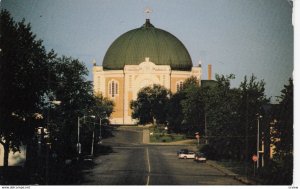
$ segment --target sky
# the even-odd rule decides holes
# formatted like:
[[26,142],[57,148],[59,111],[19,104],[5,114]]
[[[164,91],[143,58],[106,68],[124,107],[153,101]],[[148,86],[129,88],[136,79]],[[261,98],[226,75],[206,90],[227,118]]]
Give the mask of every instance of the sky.
[[24,17],[26,22],[31,24],[32,30],[43,43],[47,50],[53,49],[56,53],[77,58],[85,64],[90,72],[87,79],[92,81],[92,60],[96,59],[97,64],[101,65],[106,52],[109,47],[116,38],[128,31],[139,27],[143,25],[147,16],[143,11],[149,6],[152,10],[150,17],[151,23],[156,27],[168,31],[181,40],[189,52],[195,67],[202,61],[203,74],[201,79],[207,79],[207,65],[212,64],[213,75],[218,74],[228,75],[232,73],[237,77],[232,83],[232,87],[238,87],[243,80],[245,75],[249,77],[253,74],[257,77],[258,81],[264,80],[266,84],[266,95],[275,101],[275,97],[280,95],[284,85],[288,83],[288,79],[293,76],[293,36],[292,13],[293,8],[289,0],[154,0],[45,0],[1,0],[1,9],[7,9],[16,21],[21,21]]

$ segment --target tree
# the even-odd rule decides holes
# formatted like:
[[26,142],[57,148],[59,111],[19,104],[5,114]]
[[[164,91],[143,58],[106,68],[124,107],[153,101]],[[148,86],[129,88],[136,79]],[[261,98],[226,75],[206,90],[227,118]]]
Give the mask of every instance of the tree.
[[243,155],[247,160],[250,160],[252,154],[256,154],[257,150],[257,121],[258,117],[261,112],[263,104],[269,104],[269,99],[266,98],[265,93],[265,83],[262,79],[261,81],[256,81],[257,78],[253,74],[249,80],[245,75],[244,81],[240,85],[239,89],[240,91],[239,108],[238,112],[240,116],[240,122],[244,129],[241,133],[245,140],[241,141],[243,145],[241,148],[245,149]]
[[30,140],[33,134],[35,121],[34,117],[35,113],[40,111],[42,104],[42,97],[48,90],[46,83],[47,79],[47,74],[49,70],[48,63],[48,56],[52,55],[47,54],[41,40],[37,40],[35,35],[31,31],[31,27],[29,24],[25,24],[25,20],[17,23],[12,19],[9,13],[5,10],[1,10],[0,19],[1,30],[0,41],[0,110],[0,142],[4,148],[4,166],[8,166],[8,155],[10,150],[14,151],[18,151],[21,143]]
[[167,117],[168,127],[170,131],[173,131],[179,133],[184,131],[182,125],[184,117],[183,115],[181,101],[185,98],[185,94],[181,92],[178,92],[173,95],[171,95],[170,100],[168,104],[167,111]]
[[200,88],[199,86],[199,82],[196,77],[190,77],[184,81],[182,89],[173,95],[171,95],[170,100],[168,105],[167,118],[169,125],[170,130],[177,132],[187,132],[192,133],[197,130],[198,132],[200,127],[201,129],[201,124],[199,120],[201,116],[202,109],[202,101],[198,99],[199,92]]
[[271,135],[271,140],[275,147],[275,154],[273,159],[266,163],[264,167],[260,168],[260,176],[264,182],[263,184],[274,185],[289,185],[293,184],[293,169],[294,171],[293,161],[294,157],[293,156],[293,139],[294,137],[293,130],[293,80],[289,79],[288,85],[284,85],[284,88],[281,92],[281,96],[279,96],[279,104],[272,105],[271,114],[271,119],[274,124],[274,129]]
[[282,158],[289,155],[293,154],[293,122],[293,114],[294,116],[293,107],[293,80],[289,78],[289,82],[288,85],[284,85],[284,89],[280,92],[282,93],[280,97],[279,96],[280,101],[276,114],[276,118],[277,122],[275,126],[276,132],[275,137],[280,139],[279,140],[275,142],[276,150],[277,155]]
[[239,116],[237,112],[238,102],[238,98],[239,94],[237,90],[230,88],[230,80],[234,79],[234,75],[230,74],[232,75],[227,76],[223,76],[216,75],[216,83],[215,87],[203,89],[203,94],[205,101],[205,106],[206,122],[208,133],[208,137],[211,148],[215,149],[219,157],[226,158],[237,158],[239,151],[238,145],[240,138],[239,139],[240,133]]
[[264,89],[264,81],[256,81],[256,77],[252,75],[249,81],[246,76],[239,89],[230,87],[230,80],[234,79],[234,75],[225,76],[216,75],[216,84],[210,88],[202,88],[202,95],[204,99],[204,107],[206,118],[206,124],[208,132],[210,146],[215,149],[219,157],[241,160],[245,158],[249,159],[249,154],[252,154],[256,152],[257,114],[261,112],[262,105],[267,104],[269,100],[265,98]]
[[193,76],[188,78],[184,81],[183,86],[183,93],[186,89],[187,90],[190,88],[196,88],[200,86],[199,83],[199,82],[196,77]]
[[112,115],[114,104],[114,102],[105,97],[104,98],[102,94],[97,93],[94,97],[94,104],[92,106],[91,110],[91,114],[96,116],[98,118],[102,118],[102,119],[110,117],[111,113]]
[[138,119],[140,124],[153,123],[153,124],[160,123],[165,123],[166,121],[166,110],[169,99],[170,93],[165,87],[155,84],[154,83],[153,87],[150,86],[142,88],[138,93],[138,96],[136,101],[132,101],[130,106],[133,109],[132,118],[137,119]]
[[89,114],[96,105],[95,103],[99,103],[99,98],[95,99],[91,82],[86,80],[85,76],[89,73],[83,63],[78,60],[71,57],[62,56],[62,57],[53,56],[51,60],[51,72],[48,77],[48,82],[47,84],[50,90],[46,98],[51,101],[55,99],[61,101],[61,104],[54,109],[44,109],[44,113],[46,117],[45,121],[50,131],[51,141],[56,148],[57,153],[65,158],[76,156],[76,144],[78,139],[77,134],[78,134],[77,127],[77,118]]
[[204,100],[202,95],[200,86],[196,84],[190,84],[189,86],[187,85],[183,85],[185,86],[182,92],[183,93],[185,94],[185,97],[181,102],[183,117],[183,125],[185,128],[185,132],[190,133],[188,134],[193,134],[196,132],[204,133]]

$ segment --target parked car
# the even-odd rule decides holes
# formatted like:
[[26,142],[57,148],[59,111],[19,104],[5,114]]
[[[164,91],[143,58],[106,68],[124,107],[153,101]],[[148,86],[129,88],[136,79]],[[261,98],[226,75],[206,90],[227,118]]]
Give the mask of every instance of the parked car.
[[178,156],[179,159],[194,159],[195,157],[195,152],[190,151],[187,153],[180,153]]
[[199,162],[207,163],[206,162],[206,156],[202,153],[196,153],[195,156],[194,161]]
[[179,156],[179,154],[185,153],[186,154],[190,151],[187,149],[181,149],[177,151],[177,156]]

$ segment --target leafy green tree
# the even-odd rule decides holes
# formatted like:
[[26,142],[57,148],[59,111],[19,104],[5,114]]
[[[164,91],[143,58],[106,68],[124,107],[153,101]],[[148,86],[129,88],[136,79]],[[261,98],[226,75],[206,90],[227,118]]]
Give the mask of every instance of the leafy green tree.
[[209,144],[211,148],[215,149],[218,156],[223,158],[227,158],[240,160],[245,158],[249,159],[250,155],[256,152],[256,140],[257,126],[256,122],[257,118],[257,113],[261,112],[262,105],[267,104],[269,100],[265,98],[264,89],[264,81],[256,81],[256,77],[251,75],[249,82],[247,76],[238,89],[230,87],[230,80],[234,79],[234,75],[227,76],[222,76],[216,75],[216,83],[214,87],[206,88],[202,88],[202,95],[204,99],[205,122],[208,132]]
[[239,123],[239,115],[237,114],[238,100],[239,92],[235,89],[230,89],[230,80],[234,79],[234,75],[230,75],[226,77],[222,75],[223,76],[216,75],[217,83],[215,87],[209,89],[203,90],[204,94],[205,104],[206,123],[207,127],[209,139],[209,143],[216,151],[219,157],[226,158],[237,158],[239,151],[238,145],[239,141],[240,132]]
[[[105,131],[104,127],[103,127],[104,125],[109,123],[108,119],[113,111],[114,106],[114,102],[107,98],[102,96],[102,94],[96,93],[94,97],[94,102],[90,110],[91,110],[90,112],[91,116],[95,116],[95,119],[92,121],[96,121],[96,129],[99,130],[100,130],[100,121],[101,123],[101,130],[104,131]],[[96,132],[96,136],[100,141],[104,134],[105,135],[112,134],[110,133],[101,132],[101,138],[100,136],[100,132]],[[97,142],[97,140],[94,141]],[[100,120],[101,118],[101,122]]]
[[199,85],[192,85],[183,89],[183,93],[185,94],[185,98],[181,101],[183,117],[184,117],[183,124],[183,126],[188,134],[192,135],[196,132],[198,132],[203,133],[204,131],[204,100]]
[[257,120],[258,116],[261,112],[263,104],[269,104],[269,99],[266,98],[265,93],[265,81],[256,81],[257,79],[253,74],[248,81],[248,79],[245,75],[244,81],[241,83],[239,88],[240,92],[240,99],[239,108],[238,112],[240,116],[240,122],[244,129],[240,132],[241,136],[244,136],[244,140],[239,143],[243,145],[240,147],[244,149],[243,157],[250,161],[252,154],[256,154],[257,138],[256,140],[257,132]]
[[263,184],[274,185],[289,185],[293,184],[293,169],[294,171],[293,161],[294,157],[293,156],[293,135],[294,137],[293,130],[293,80],[289,78],[289,83],[286,85],[284,85],[284,89],[281,91],[281,95],[279,98],[279,104],[273,105],[273,108],[276,110],[271,111],[273,115],[271,117],[274,124],[274,130],[271,135],[272,142],[275,146],[275,152],[274,158],[266,163],[264,167],[260,168],[260,177],[263,181]]
[[132,118],[137,119],[138,119],[140,124],[144,124],[151,123],[155,124],[158,123],[165,123],[167,115],[166,114],[167,110],[166,110],[169,99],[170,93],[166,88],[160,85],[155,84],[152,86],[144,87],[139,91],[137,97],[138,95],[137,100],[131,102],[131,108],[133,109]]
[[[196,77],[193,76],[188,78],[184,81],[183,86],[183,90],[182,88],[183,92],[182,90],[183,93],[184,91],[189,89],[190,88],[198,88],[200,86],[199,82]],[[180,92],[182,91],[178,91]]]
[[288,85],[284,85],[284,89],[281,92],[280,100],[276,114],[277,123],[275,125],[275,138],[279,139],[274,142],[276,148],[275,149],[276,153],[275,158],[279,164],[279,168],[278,175],[280,175],[280,184],[284,184],[289,185],[293,183],[293,168],[294,170],[293,161],[294,157],[293,156],[294,148],[293,141],[294,137],[293,126],[294,126],[293,121],[293,117],[294,113],[293,108],[293,80],[289,79]]
[[87,69],[81,61],[68,57],[63,56],[59,57],[54,56],[51,60],[51,66],[52,70],[47,84],[51,92],[46,95],[49,100],[58,100],[62,103],[54,109],[45,109],[45,112],[47,119],[45,120],[48,125],[48,129],[50,129],[50,134],[53,144],[56,148],[58,154],[68,157],[76,155],[77,131],[77,118],[89,114],[96,101],[93,94],[92,83],[86,80],[86,77],[88,73]]
[[184,131],[184,129],[182,126],[183,121],[184,117],[183,115],[181,101],[185,98],[185,94],[182,92],[178,92],[173,95],[171,95],[170,100],[168,104],[167,111],[167,119],[169,130],[178,133],[180,133]]
[[23,20],[17,23],[12,19],[7,10],[1,10],[0,19],[1,32],[0,39],[0,108],[0,142],[4,148],[4,166],[8,166],[8,155],[10,150],[14,151],[18,151],[22,142],[25,143],[29,141],[33,136],[35,121],[35,113],[40,111],[43,104],[42,96],[46,93],[48,89],[46,84],[47,78],[47,73],[49,72],[48,57],[51,54],[47,54],[41,40],[37,40],[35,35],[31,31],[31,26]]
[[113,111],[114,103],[114,102],[105,97],[104,98],[102,94],[97,93],[94,97],[94,104],[92,106],[91,110],[91,114],[96,116],[98,118],[103,118],[101,119],[109,118]]
[[[169,125],[170,130],[177,132],[185,132],[194,133],[194,131],[198,131],[201,129],[201,125],[199,121],[200,115],[202,111],[201,106],[202,108],[202,100],[199,105],[198,97],[200,88],[199,86],[199,82],[196,77],[190,77],[184,81],[182,89],[180,90],[170,97],[170,101],[168,105],[167,118]],[[196,115],[195,113],[200,113]]]
[[293,122],[293,114],[294,116],[293,107],[293,80],[289,78],[289,82],[288,85],[284,85],[284,89],[280,92],[282,93],[280,97],[279,98],[280,100],[278,108],[276,113],[276,118],[277,122],[275,126],[276,131],[275,133],[275,137],[280,139],[275,142],[276,150],[277,155],[282,158],[282,157],[287,156],[293,154]]

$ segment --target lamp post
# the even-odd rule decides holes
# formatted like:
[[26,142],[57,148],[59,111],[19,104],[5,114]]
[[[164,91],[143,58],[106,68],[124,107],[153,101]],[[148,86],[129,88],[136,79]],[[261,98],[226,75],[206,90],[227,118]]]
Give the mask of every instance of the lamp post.
[[103,143],[102,142],[102,133],[101,129],[102,119],[100,115],[99,126],[99,144]]
[[81,152],[80,136],[80,117],[78,117],[78,121],[77,119],[78,123],[77,131],[78,129],[77,136],[77,146],[76,144],[77,148],[78,156],[80,156]]
[[[80,134],[80,122],[83,118],[84,119],[84,121],[87,116],[84,115],[83,117],[78,117],[78,126],[77,131],[78,129],[77,134],[77,148],[78,156],[80,156],[81,152]],[[95,122],[92,122],[94,125],[93,133],[92,138],[91,152],[91,156],[93,156],[94,150],[94,133],[95,127]],[[97,117],[93,115],[92,115],[88,117],[95,118]]]
[[[93,130],[92,139],[91,152],[91,156],[95,155],[94,154],[94,142],[95,128],[95,122],[93,122],[93,127],[94,125]],[[89,117],[96,118],[96,116],[92,115]]]
[[104,115],[104,119],[108,118],[106,117],[106,113],[104,110],[104,113],[103,111],[99,117],[99,140],[98,144],[101,144],[102,142],[102,119],[101,115]]
[[76,147],[77,145],[78,159],[81,153],[81,149],[80,136],[80,122],[83,118],[84,120],[86,116],[85,115],[82,117],[78,117],[77,122],[78,122],[77,125],[78,126],[77,129],[77,144]]
[[257,168],[259,168],[259,161],[260,157],[259,152],[260,154],[260,118],[262,118],[262,116],[258,114],[257,115]]

